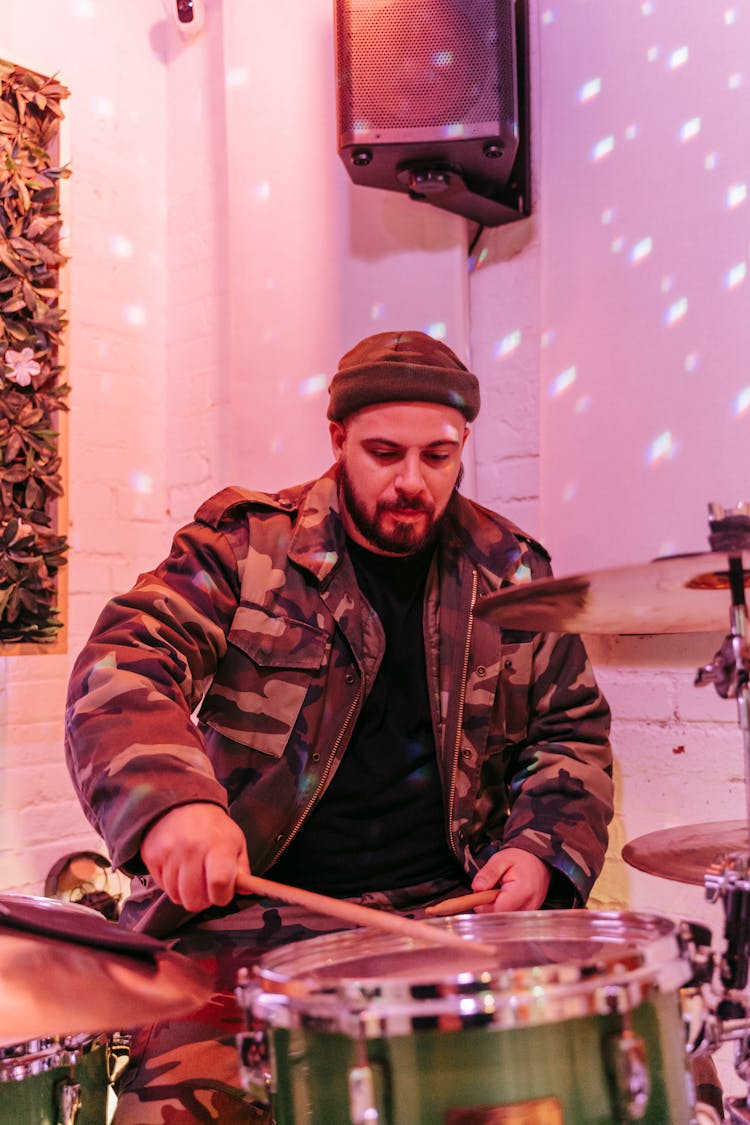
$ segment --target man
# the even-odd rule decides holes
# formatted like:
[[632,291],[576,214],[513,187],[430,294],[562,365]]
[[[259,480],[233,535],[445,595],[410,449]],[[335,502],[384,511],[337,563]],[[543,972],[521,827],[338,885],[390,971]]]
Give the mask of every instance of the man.
[[[233,900],[237,875],[249,871],[320,892],[411,912],[462,890],[500,887],[494,911],[583,904],[602,865],[612,804],[609,715],[578,637],[502,631],[471,613],[477,600],[509,583],[550,573],[547,552],[506,520],[458,495],[462,450],[479,407],[479,383],[449,348],[419,332],[388,332],[365,339],[344,356],[331,383],[328,413],[335,465],[319,480],[272,495],[228,489],[209,500],[175,539],[170,557],[105,609],[74,669],[69,696],[67,751],[74,781],[87,814],[107,842],[114,865],[147,876],[124,910],[123,920],[160,935],[193,934],[192,953],[215,949],[222,917],[244,905]],[[117,1121],[161,1122],[160,1104],[185,1107],[184,1088],[210,1090],[180,1121],[214,1120],[201,1104],[231,1121],[231,1060],[209,1078],[205,1041],[195,1062],[180,1064],[170,1083],[149,1059],[135,1067]],[[244,957],[255,957],[271,943],[306,936],[322,924],[286,907],[245,905]],[[218,987],[231,989],[239,948],[235,929],[231,955],[217,957]],[[149,1051],[163,1060],[178,1040],[155,1034]],[[192,1037],[208,1041],[217,1030],[205,1026]],[[184,1058],[191,1035],[179,1033]]]

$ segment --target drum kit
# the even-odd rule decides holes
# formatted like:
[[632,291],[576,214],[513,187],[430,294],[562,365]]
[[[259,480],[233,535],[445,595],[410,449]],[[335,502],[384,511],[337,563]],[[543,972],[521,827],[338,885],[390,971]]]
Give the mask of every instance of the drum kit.
[[[397,925],[364,908],[348,920],[357,928],[280,946],[238,972],[236,996],[247,1027],[237,1038],[242,1082],[257,1118],[280,1125],[546,1125],[750,1125],[750,1095],[723,1099],[711,1058],[724,1043],[733,1043],[738,1078],[750,1084],[750,781],[747,819],[655,831],[626,845],[622,856],[632,866],[659,877],[705,886],[708,900],[723,907],[723,949],[714,952],[709,928],[648,913],[556,909],[516,914],[469,914],[463,899],[448,916]],[[124,930],[86,906],[0,894],[0,1121],[31,1125],[104,1125],[108,1087],[127,1052],[127,1037],[105,1029],[133,1027],[193,1011],[208,999],[211,984],[192,962],[151,938]],[[745,589],[750,582],[750,505],[730,511],[710,506],[710,552],[503,589],[482,600],[474,612],[509,629],[629,634],[713,631],[725,627],[728,600],[730,631],[712,661],[697,671],[696,684],[712,683],[723,698],[736,698],[747,776],[750,780],[750,694]]]
[[[736,1075],[750,1083],[750,848],[750,694],[745,589],[750,582],[750,504],[730,511],[710,505],[710,552],[657,559],[652,563],[512,586],[482,599],[474,613],[509,629],[609,634],[689,633],[731,629],[711,662],[697,671],[696,684],[712,683],[723,698],[736,698],[748,786],[748,819],[660,830],[630,842],[622,852],[627,863],[654,876],[705,886],[708,900],[722,905],[724,949],[714,952],[708,927],[644,913],[551,910],[512,915],[459,913],[425,923],[465,939],[466,951],[435,948],[407,935],[364,929],[318,937],[273,951],[239,973],[236,992],[248,1029],[238,1038],[243,1086],[277,1125],[386,1123],[390,1125],[611,1125],[640,1121],[650,1125],[750,1125],[750,1096],[723,1098],[712,1056],[723,1043],[734,1043]],[[494,959],[472,952],[478,943],[495,945]]]

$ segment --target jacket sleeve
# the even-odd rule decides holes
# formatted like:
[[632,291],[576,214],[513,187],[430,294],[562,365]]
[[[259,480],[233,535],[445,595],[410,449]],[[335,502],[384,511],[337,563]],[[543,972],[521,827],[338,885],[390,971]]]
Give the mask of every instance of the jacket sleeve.
[[612,762],[609,740],[610,713],[606,701],[599,691],[581,639],[576,635],[554,633],[536,636],[528,703],[529,715],[526,737],[510,748],[506,779],[511,809],[503,836],[503,846],[520,847],[536,855],[572,884],[584,904],[602,867],[607,845],[607,827],[613,812]]
[[216,778],[191,716],[228,645],[226,639],[238,602],[240,585],[235,553],[228,536],[196,522],[176,534],[169,557],[152,572],[141,575],[130,592],[108,603],[74,666],[68,690],[65,748],[70,773],[87,817],[107,843],[114,866],[138,871],[141,838],[154,820],[173,807],[199,800],[227,807],[226,793]]

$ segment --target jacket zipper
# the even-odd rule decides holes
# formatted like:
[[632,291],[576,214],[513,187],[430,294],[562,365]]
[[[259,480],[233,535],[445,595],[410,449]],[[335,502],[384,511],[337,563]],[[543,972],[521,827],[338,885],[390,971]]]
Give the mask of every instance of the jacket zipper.
[[276,862],[291,843],[323,790],[337,753],[352,717],[359,703],[361,696],[361,686],[351,705],[334,744],[319,783],[309,801],[279,849],[271,858],[267,866],[270,868]]
[[474,568],[473,573],[470,609],[464,653],[457,718],[456,736],[449,794],[448,817],[448,836],[452,850],[457,859],[461,859],[454,842],[452,829],[455,800],[456,784],[462,729],[466,690],[466,682],[468,670],[473,621],[473,610],[476,603],[478,580],[477,572]]

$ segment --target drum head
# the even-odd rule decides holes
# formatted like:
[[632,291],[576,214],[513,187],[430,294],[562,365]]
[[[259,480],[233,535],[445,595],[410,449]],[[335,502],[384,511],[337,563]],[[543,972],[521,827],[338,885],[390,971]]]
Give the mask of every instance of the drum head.
[[[674,991],[690,977],[690,968],[682,956],[674,923],[660,915],[567,910],[506,914],[464,915],[429,923],[466,937],[466,951],[419,944],[400,935],[365,929],[313,938],[273,951],[262,958],[254,971],[260,991],[282,996],[294,1007],[312,1006],[318,1012],[322,1001],[343,1002],[352,1009],[377,1002],[403,1003],[404,998],[492,993],[494,1006],[502,1005],[504,996],[517,1009],[520,995],[538,998],[542,992],[547,1000],[600,990],[611,981],[621,990],[634,983],[640,997],[643,985]],[[494,963],[472,952],[471,939],[495,944],[499,955]]]

